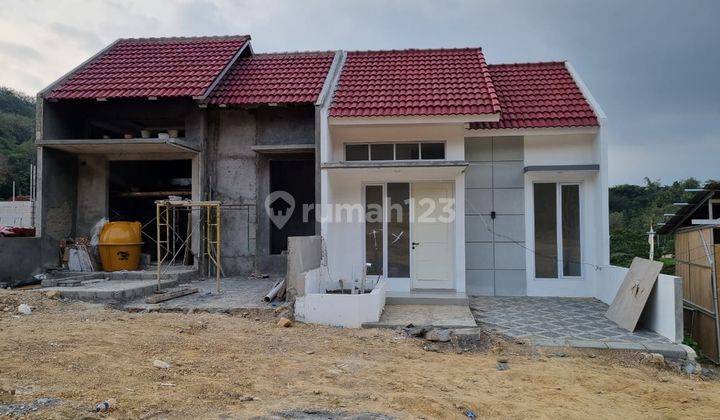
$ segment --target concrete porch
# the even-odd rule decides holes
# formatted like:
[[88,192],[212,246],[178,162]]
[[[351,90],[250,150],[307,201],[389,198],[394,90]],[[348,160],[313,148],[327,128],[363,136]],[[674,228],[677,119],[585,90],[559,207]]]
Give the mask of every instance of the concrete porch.
[[604,316],[608,305],[594,298],[534,297],[470,297],[470,308],[478,324],[512,338],[530,339],[536,346],[557,347],[566,347],[644,351],[664,354],[669,357],[685,358],[687,354],[684,347],[649,329],[643,328],[643,319],[635,332],[626,331]]

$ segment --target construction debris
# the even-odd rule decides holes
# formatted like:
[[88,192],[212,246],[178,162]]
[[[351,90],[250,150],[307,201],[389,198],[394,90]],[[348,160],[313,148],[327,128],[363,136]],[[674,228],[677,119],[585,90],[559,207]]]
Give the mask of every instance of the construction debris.
[[153,366],[160,369],[169,369],[171,366],[171,364],[162,360],[157,359],[153,361]]
[[277,297],[281,299],[283,295],[284,297],[286,283],[285,278],[275,283],[271,290],[265,295],[264,300],[266,302],[270,302]]
[[277,325],[281,327],[287,328],[292,326],[292,322],[290,319],[283,317],[278,321]]
[[29,403],[13,404],[4,404],[0,403],[0,417],[4,418],[7,417],[17,417],[24,416],[30,413],[36,412],[40,409],[53,406],[60,402],[62,400],[55,398],[39,398]]
[[650,294],[663,266],[661,262],[644,259],[635,257],[616,295],[605,316],[620,326],[620,327],[632,332],[636,327]]
[[53,290],[46,292],[45,295],[47,298],[54,299],[58,298],[62,295],[61,294],[59,291],[55,290]]
[[32,314],[32,310],[30,306],[26,304],[20,304],[17,309],[17,312],[23,315],[28,315]]
[[151,304],[157,304],[157,303],[173,299],[179,297],[184,296],[196,293],[200,290],[197,288],[181,288],[183,289],[165,291],[161,293],[158,293],[147,298],[146,299],[146,303]]
[[107,400],[100,403],[96,404],[95,409],[96,412],[107,412],[111,410],[115,405],[116,404],[116,400],[111,398]]
[[429,341],[436,342],[449,342],[451,339],[451,330],[445,329],[431,329],[425,333],[425,339]]

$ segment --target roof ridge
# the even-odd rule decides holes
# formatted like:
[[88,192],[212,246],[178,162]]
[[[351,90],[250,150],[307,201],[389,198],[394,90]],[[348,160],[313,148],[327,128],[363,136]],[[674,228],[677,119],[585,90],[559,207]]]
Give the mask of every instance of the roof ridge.
[[294,55],[318,55],[322,54],[333,55],[337,52],[333,50],[309,50],[307,51],[290,51],[272,52],[254,53],[252,56],[246,57],[249,58],[260,56],[271,56]]
[[492,107],[495,113],[501,113],[501,108],[499,99],[486,62],[482,50],[478,50],[478,57],[481,64],[481,69],[484,81],[488,89],[488,92],[491,99]]
[[482,51],[482,47],[442,47],[438,48],[416,48],[394,49],[363,50],[344,50],[348,53],[387,53],[410,52],[441,52],[464,51],[476,51],[474,50]]
[[251,40],[251,35],[218,35],[214,36],[188,36],[166,37],[123,38],[116,40],[121,43],[129,43],[140,42],[144,43],[157,42],[185,41],[194,42],[210,41],[217,40]]
[[527,62],[523,62],[501,63],[488,63],[488,66],[492,67],[509,66],[525,66],[538,65],[536,66],[543,65],[564,65],[567,61],[566,59],[562,61],[547,61]]

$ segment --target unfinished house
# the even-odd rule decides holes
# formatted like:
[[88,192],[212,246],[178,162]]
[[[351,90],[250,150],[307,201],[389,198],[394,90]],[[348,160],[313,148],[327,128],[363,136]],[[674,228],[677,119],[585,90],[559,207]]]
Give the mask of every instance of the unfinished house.
[[[317,190],[316,151],[319,102],[335,52],[272,54],[253,54],[249,36],[228,37],[136,39],[119,40],[38,94],[38,128],[37,139],[40,179],[39,220],[45,255],[57,255],[57,242],[66,237],[90,236],[93,225],[101,219],[141,221],[145,253],[155,260],[155,201],[168,198],[221,201],[222,205],[222,270],[224,275],[247,274],[255,270],[283,274],[287,237],[316,234],[315,216],[306,221],[294,216],[281,227],[271,225],[262,205],[267,195],[276,189],[290,192],[300,203],[315,203]],[[187,212],[178,214],[173,223],[181,243],[190,223],[200,226]],[[199,254],[199,239],[194,238],[191,254],[179,259],[182,264],[197,266],[192,257]]]
[[[151,265],[162,254],[180,255],[173,263],[192,274],[210,274],[210,259],[217,265],[214,274],[235,286],[254,282],[247,275],[261,273],[287,281],[260,286],[288,292],[299,320],[359,328],[389,319],[399,306],[432,305],[441,313],[458,314],[443,325],[476,326],[468,297],[486,297],[488,315],[522,311],[533,296],[586,297],[595,315],[587,324],[604,325],[601,309],[614,298],[629,269],[609,265],[607,145],[603,136],[604,114],[571,66],[565,62],[488,65],[481,48],[254,54],[248,36],[188,38],[126,39],[117,41],[41,92],[38,97],[38,235],[33,243],[45,267],[58,266],[58,243],[66,238],[88,237],[98,220],[137,221],[142,227],[142,252]],[[679,341],[677,277],[660,276],[648,304],[653,334],[663,340]],[[220,212],[213,221],[193,211],[178,211],[161,223],[173,237],[161,240],[155,204],[158,200],[211,202]],[[437,325],[429,308],[408,311],[427,318],[389,321],[382,325]],[[203,239],[203,229],[215,230],[222,241]],[[157,240],[166,250],[158,253]]]

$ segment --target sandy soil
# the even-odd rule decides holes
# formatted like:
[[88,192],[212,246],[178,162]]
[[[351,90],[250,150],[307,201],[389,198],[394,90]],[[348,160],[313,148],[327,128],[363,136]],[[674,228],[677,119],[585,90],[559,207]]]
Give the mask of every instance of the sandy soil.
[[[526,418],[636,418],[716,418],[720,412],[720,382],[679,374],[667,368],[639,362],[641,356],[567,351],[568,357],[534,352],[526,346],[502,343],[486,353],[431,352],[423,349],[424,341],[405,338],[393,331],[367,330],[346,330],[298,324],[288,329],[276,326],[273,318],[259,319],[213,314],[132,314],[96,305],[55,301],[42,296],[39,292],[0,291],[0,404],[29,402],[45,396],[62,399],[61,403],[32,412],[29,417],[54,418],[106,416],[89,412],[96,403],[113,397],[117,402],[109,416],[117,418],[215,418],[219,417],[244,418],[294,410],[322,410],[351,413],[379,413],[402,418],[463,418],[468,408],[481,417]],[[34,307],[33,315],[15,316],[15,310],[22,301]],[[508,358],[510,370],[500,372],[496,366],[498,358]],[[155,358],[170,362],[171,369],[153,368]]]

